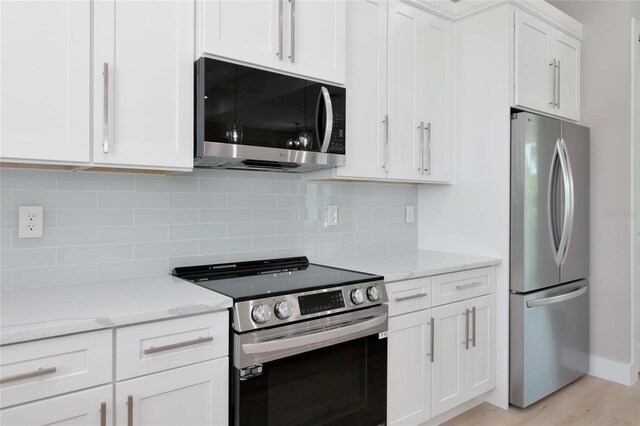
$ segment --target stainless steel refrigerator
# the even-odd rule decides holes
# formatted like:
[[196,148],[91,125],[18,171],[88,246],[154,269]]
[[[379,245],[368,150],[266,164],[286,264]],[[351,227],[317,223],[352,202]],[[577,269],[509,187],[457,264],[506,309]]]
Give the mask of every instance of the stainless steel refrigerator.
[[526,407],[581,377],[589,368],[589,152],[589,129],[575,124],[530,113],[519,112],[512,114],[511,131],[510,325],[510,403],[520,407]]

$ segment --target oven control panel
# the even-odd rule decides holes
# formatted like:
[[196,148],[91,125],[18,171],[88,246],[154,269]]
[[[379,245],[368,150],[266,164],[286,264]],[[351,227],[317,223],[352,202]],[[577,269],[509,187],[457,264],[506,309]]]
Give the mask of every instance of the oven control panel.
[[386,291],[382,280],[316,290],[286,295],[268,297],[235,303],[233,309],[233,327],[235,331],[241,332],[287,324],[293,322],[382,304],[388,301]]

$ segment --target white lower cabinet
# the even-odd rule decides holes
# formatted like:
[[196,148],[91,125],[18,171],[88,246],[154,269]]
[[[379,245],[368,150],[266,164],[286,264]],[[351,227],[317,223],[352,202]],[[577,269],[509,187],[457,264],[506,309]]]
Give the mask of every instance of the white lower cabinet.
[[113,410],[112,403],[112,385],[106,385],[101,387],[68,394],[10,408],[0,411],[0,424],[7,426],[50,426],[54,425],[75,426],[97,425],[104,426],[113,424],[112,415]]
[[419,424],[431,418],[431,377],[432,371],[430,359],[431,354],[430,309],[389,318],[388,347],[388,425]]
[[437,307],[432,309],[434,325],[434,347],[432,412],[434,416],[441,414],[495,387],[495,303],[493,294]]
[[174,426],[179,425],[217,426],[228,424],[228,357],[218,359],[121,382],[116,384],[116,425]]
[[[488,391],[495,387],[495,297],[492,286],[477,286],[484,289],[485,295],[477,295],[478,289],[474,287],[475,297],[445,304],[433,299],[433,303],[440,306],[432,306],[429,295],[442,287],[443,283],[462,283],[486,275],[493,283],[494,268],[480,269],[392,283],[387,285],[390,296],[390,311],[388,342],[388,393],[387,424],[392,425],[419,425]],[[403,290],[409,291],[405,297],[398,291]],[[422,301],[419,306],[414,301]]]

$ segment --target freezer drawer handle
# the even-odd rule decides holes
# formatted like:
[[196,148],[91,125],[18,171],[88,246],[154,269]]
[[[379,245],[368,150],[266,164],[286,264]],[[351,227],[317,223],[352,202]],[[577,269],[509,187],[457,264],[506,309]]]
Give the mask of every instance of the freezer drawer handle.
[[580,288],[574,291],[567,293],[547,298],[537,299],[530,300],[526,302],[527,307],[530,308],[558,303],[573,299],[578,297],[586,293],[588,289],[588,285],[585,285]]

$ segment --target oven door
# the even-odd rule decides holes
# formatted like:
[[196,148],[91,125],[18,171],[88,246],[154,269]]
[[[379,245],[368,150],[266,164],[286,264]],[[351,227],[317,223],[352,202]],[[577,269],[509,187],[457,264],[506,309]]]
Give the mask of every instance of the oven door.
[[233,401],[233,417],[236,425],[384,425],[386,421],[387,350],[387,306],[380,306],[375,308],[314,320],[274,329],[254,332],[234,336]]

